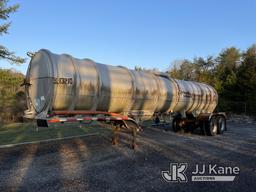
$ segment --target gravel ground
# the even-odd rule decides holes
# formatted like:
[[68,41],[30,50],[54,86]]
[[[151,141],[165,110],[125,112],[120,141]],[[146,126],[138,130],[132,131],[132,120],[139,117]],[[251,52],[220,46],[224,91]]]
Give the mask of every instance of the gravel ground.
[[[22,146],[0,149],[0,191],[109,191],[233,191],[255,191],[256,185],[256,123],[246,123],[228,122],[228,131],[221,135],[213,137],[203,136],[196,134],[176,134],[170,131],[167,132],[156,128],[145,128],[138,138],[138,149],[135,151],[130,148],[130,138],[122,134],[120,146],[112,146],[108,137],[99,135],[66,140],[46,143],[25,145]],[[240,168],[240,174],[235,178],[234,182],[191,182],[191,172],[195,169],[195,164],[216,164],[219,166],[236,166]],[[179,163],[180,162],[188,163],[186,174],[188,178],[188,182],[184,183],[176,183],[164,181],[161,175],[161,171],[169,169],[169,163]]]

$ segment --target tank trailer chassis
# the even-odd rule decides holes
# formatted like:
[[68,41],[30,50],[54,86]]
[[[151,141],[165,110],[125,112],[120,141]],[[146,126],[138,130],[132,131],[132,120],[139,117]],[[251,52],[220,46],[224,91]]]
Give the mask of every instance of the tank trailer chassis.
[[123,129],[127,131],[125,132],[131,133],[132,137],[131,147],[132,149],[136,149],[136,142],[137,132],[142,130],[138,123],[133,119],[127,116],[120,115],[115,113],[104,112],[98,111],[93,112],[87,111],[53,111],[47,118],[43,119],[37,119],[37,126],[40,127],[48,127],[49,124],[58,123],[72,122],[76,122],[81,123],[86,121],[88,122],[97,121],[102,122],[111,123],[112,129],[113,130],[112,143],[114,145],[118,145],[119,141],[119,137],[121,129]]

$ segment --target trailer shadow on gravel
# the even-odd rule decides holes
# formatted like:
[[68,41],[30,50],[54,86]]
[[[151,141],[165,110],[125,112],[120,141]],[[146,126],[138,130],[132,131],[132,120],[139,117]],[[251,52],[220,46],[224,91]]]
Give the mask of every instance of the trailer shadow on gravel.
[[[256,178],[256,168],[255,164],[256,156],[256,123],[239,123],[229,122],[229,130],[223,134],[212,137],[204,136],[196,134],[177,134],[171,131],[166,131],[153,127],[147,127],[138,135],[138,149],[135,151],[130,148],[130,135],[121,133],[120,138],[120,142],[118,146],[111,145],[109,134],[102,134],[91,136],[37,144],[24,145],[8,148],[0,149],[0,191],[253,191],[256,186],[255,182]],[[191,182],[191,172],[193,171],[195,164],[217,164],[220,166],[236,166],[240,168],[240,172],[233,182]],[[168,170],[170,163],[182,163],[188,163],[188,167],[186,173],[189,180],[187,183],[174,183],[164,181],[161,175],[161,171]]]

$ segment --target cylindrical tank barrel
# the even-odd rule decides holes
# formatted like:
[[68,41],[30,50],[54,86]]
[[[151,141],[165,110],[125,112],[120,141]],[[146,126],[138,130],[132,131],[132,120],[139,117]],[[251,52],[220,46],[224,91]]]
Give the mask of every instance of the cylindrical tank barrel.
[[75,110],[98,111],[103,111],[134,115],[139,116],[151,117],[155,112],[166,113],[178,112],[183,114],[190,113],[197,115],[201,113],[212,113],[217,104],[218,96],[216,92],[211,86],[201,83],[173,79],[160,74],[150,72],[130,70],[124,67],[118,66],[114,66],[97,63],[89,59],[76,59],[69,55],[65,54],[60,55],[54,54],[47,50],[43,49],[35,53],[32,58],[29,65],[26,77],[26,89],[28,108],[26,115],[28,117],[37,117],[35,116],[45,117],[49,112],[61,110],[71,111]]

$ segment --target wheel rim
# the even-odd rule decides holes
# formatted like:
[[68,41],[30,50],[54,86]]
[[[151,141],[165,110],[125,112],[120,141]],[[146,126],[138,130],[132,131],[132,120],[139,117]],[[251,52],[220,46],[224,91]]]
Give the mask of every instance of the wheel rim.
[[220,130],[223,131],[225,130],[225,123],[223,118],[221,117],[220,117],[218,122]]
[[218,124],[214,123],[213,128],[213,133],[217,133],[217,125]]
[[211,125],[210,123],[211,129],[213,134],[216,134],[218,129],[218,128],[215,118],[212,118],[211,121]]

